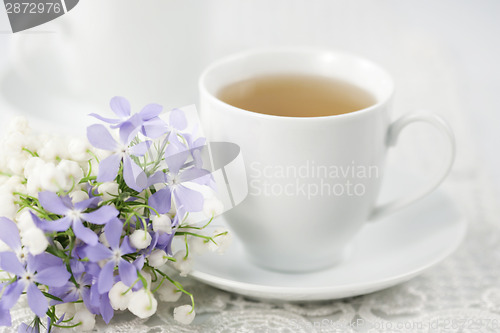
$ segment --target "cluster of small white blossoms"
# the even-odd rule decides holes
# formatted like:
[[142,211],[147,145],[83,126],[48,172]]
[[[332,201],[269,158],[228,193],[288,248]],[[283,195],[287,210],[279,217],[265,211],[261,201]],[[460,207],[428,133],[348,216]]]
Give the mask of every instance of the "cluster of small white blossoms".
[[[0,142],[0,216],[8,218],[16,222],[19,228],[23,245],[34,255],[43,253],[49,244],[42,230],[38,229],[33,222],[28,209],[19,211],[20,207],[16,203],[19,198],[19,193],[36,197],[40,191],[67,192],[75,203],[89,198],[84,186],[77,185],[89,168],[88,161],[92,158],[90,145],[85,138],[73,138],[69,139],[47,134],[36,134],[29,126],[27,119],[23,117],[16,117],[9,123]],[[5,245],[0,243],[0,251],[5,250]]]
[[[43,253],[49,244],[45,233],[34,224],[28,207],[21,210],[17,203],[20,194],[37,197],[39,192],[46,191],[67,193],[74,203],[89,199],[87,184],[79,184],[91,167],[91,176],[98,175],[98,166],[95,157],[101,160],[109,156],[110,152],[93,148],[85,138],[66,138],[54,135],[35,133],[29,126],[27,119],[19,117],[12,120],[4,132],[4,138],[0,140],[0,216],[6,217],[16,222],[20,232],[23,250],[35,255]],[[151,274],[142,269],[141,274],[146,280],[147,288],[134,291],[121,282],[116,283],[109,293],[110,303],[114,310],[127,310],[141,318],[147,318],[156,313],[158,304],[152,291],[164,302],[177,302],[183,293],[175,283],[151,284]],[[206,233],[207,238],[191,236],[187,237],[189,257],[183,249],[174,254],[175,261],[169,260],[169,255],[163,250],[155,250],[146,258],[150,267],[159,268],[168,264],[176,269],[182,276],[186,276],[192,270],[193,260],[191,254],[200,255],[210,252],[223,253],[233,240],[225,228],[215,228],[210,231],[195,230],[199,234]],[[79,324],[78,329],[84,331],[92,330],[96,323],[95,316],[82,304],[66,303],[55,306],[59,316],[65,313],[65,318],[73,318],[72,323]],[[174,205],[169,213],[158,216],[153,216],[151,220],[153,231],[172,234],[172,221],[176,213]],[[223,213],[224,208],[221,202],[213,196],[204,199],[204,217],[213,218]],[[174,308],[174,320],[184,324],[190,324],[196,315],[192,305],[183,305]],[[152,241],[150,234],[138,229],[129,236],[130,244],[139,250],[148,248]],[[98,190],[103,196],[104,201],[110,200],[119,194],[119,187],[116,181],[100,184]],[[10,250],[7,245],[0,241],[0,252]],[[182,223],[188,232],[191,222],[189,218]],[[100,235],[100,241],[106,245],[104,234]],[[211,237],[216,243],[206,239]]]

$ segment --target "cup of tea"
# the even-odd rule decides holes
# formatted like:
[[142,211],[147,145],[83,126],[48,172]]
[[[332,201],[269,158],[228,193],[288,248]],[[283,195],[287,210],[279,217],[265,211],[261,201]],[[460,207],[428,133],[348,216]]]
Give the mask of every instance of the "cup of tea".
[[[242,242],[250,260],[263,267],[286,272],[305,272],[329,267],[343,259],[353,238],[367,222],[374,221],[427,195],[439,185],[450,171],[455,156],[455,144],[451,129],[443,119],[432,113],[409,113],[394,121],[390,117],[394,88],[393,80],[387,72],[373,62],[351,54],[326,50],[295,48],[278,48],[246,51],[215,62],[204,71],[199,81],[202,122],[209,140],[231,142],[240,146],[248,179],[248,196],[239,206],[225,213],[225,220]],[[383,205],[378,205],[377,200],[384,174],[384,164],[388,149],[395,144],[401,129],[414,122],[426,122],[442,132],[449,142],[449,154],[443,154],[446,162],[438,177],[421,189]]]

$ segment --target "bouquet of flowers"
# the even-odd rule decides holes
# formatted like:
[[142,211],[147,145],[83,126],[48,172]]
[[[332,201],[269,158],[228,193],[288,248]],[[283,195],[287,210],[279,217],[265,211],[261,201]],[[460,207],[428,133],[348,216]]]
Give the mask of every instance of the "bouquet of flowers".
[[75,138],[68,140],[53,135],[33,133],[24,118],[15,119],[10,125],[0,149],[0,326],[11,326],[10,309],[24,297],[34,315],[32,322],[20,325],[19,332],[39,332],[44,327],[48,333],[54,327],[76,327],[80,330],[92,330],[99,315],[108,324],[116,311],[128,310],[137,317],[148,318],[157,311],[157,297],[164,301],[177,301],[183,293],[190,297],[192,303],[174,308],[174,319],[188,325],[195,316],[193,295],[174,279],[171,266],[184,276],[190,271],[193,254],[209,251],[223,251],[231,237],[226,230],[218,228],[209,232],[208,224],[223,210],[222,203],[217,199],[213,177],[203,165],[202,152],[206,139],[198,136],[196,127],[188,131],[188,122],[182,109],[173,109],[166,122],[160,117],[164,109],[158,104],[147,104],[139,113],[132,113],[130,103],[124,97],[114,97],[109,104],[117,118],[106,118],[96,114],[90,114],[101,122],[87,128],[87,140]]

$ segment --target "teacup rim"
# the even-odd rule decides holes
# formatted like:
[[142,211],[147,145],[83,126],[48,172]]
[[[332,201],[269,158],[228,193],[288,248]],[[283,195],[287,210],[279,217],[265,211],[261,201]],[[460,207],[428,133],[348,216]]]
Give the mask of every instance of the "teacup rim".
[[[368,113],[388,103],[392,100],[395,90],[394,80],[387,70],[376,62],[354,53],[325,48],[296,46],[282,46],[278,47],[265,47],[253,48],[227,55],[209,64],[202,72],[198,81],[200,96],[206,95],[211,101],[223,106],[235,112],[248,116],[272,120],[301,121],[310,121],[330,119],[343,119],[357,117],[363,114]],[[378,69],[386,78],[389,84],[389,92],[386,96],[375,103],[365,108],[347,113],[323,116],[307,116],[303,117],[287,116],[265,114],[239,108],[225,102],[221,100],[209,91],[205,84],[205,81],[210,72],[227,62],[242,58],[267,53],[307,53],[336,55],[352,58],[370,65]]]

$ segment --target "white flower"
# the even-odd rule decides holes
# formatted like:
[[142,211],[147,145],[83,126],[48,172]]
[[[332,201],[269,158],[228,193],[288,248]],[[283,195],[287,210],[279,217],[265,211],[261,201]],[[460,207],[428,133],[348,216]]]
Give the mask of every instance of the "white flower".
[[13,133],[17,132],[25,134],[29,133],[31,129],[30,129],[28,120],[26,117],[22,116],[16,116],[10,120],[8,126],[8,130],[7,128],[8,133]]
[[69,183],[64,173],[60,172],[53,163],[46,163],[40,171],[40,184],[42,189],[47,191],[56,192],[62,190],[66,191],[71,189],[72,183]]
[[42,191],[42,190],[39,173],[35,176],[31,176],[27,181],[26,188],[27,194],[36,197],[38,196],[38,193]]
[[25,178],[29,179],[31,177],[36,174],[38,174],[38,170],[45,165],[45,161],[43,160],[39,157],[30,157],[26,162],[24,169],[24,174]]
[[203,213],[209,218],[215,217],[222,214],[224,211],[224,207],[222,201],[221,201],[215,197],[211,197],[204,200]]
[[22,211],[17,214],[15,219],[16,221],[21,234],[22,234],[33,228],[37,228],[30,213],[29,209],[23,209]]
[[72,138],[68,144],[68,153],[72,160],[80,162],[88,161],[91,157],[91,156],[88,152],[91,147],[88,141],[82,138]]
[[232,241],[232,234],[226,229],[222,228],[218,228],[216,229],[215,229],[212,237],[216,244],[212,242],[208,243],[210,244],[210,250],[217,253],[222,254],[226,251],[227,248],[231,245]]
[[13,219],[16,215],[18,209],[16,204],[14,202],[14,197],[12,194],[4,192],[3,186],[1,187],[0,188],[0,216],[7,217],[5,218]]
[[25,145],[26,141],[26,136],[22,133],[18,131],[13,131],[5,138],[2,147],[4,150],[5,148],[8,153],[17,153],[21,152]]
[[145,288],[150,289],[152,284],[152,276],[149,272],[142,270],[141,269],[140,273],[145,280],[146,284]]
[[77,162],[68,160],[61,160],[57,166],[56,168],[67,178],[67,183],[71,184],[76,183],[74,184],[78,184],[79,182],[83,177],[84,176],[83,171],[79,164]]
[[191,305],[185,305],[177,307],[174,310],[174,319],[178,322],[186,325],[191,324],[195,317],[195,312]]
[[[9,178],[9,177],[1,175],[0,176],[0,186],[1,186],[7,182]],[[1,171],[1,166],[0,169]]]
[[155,268],[158,268],[162,266],[166,263],[168,259],[167,254],[164,250],[159,249],[155,249],[149,256],[148,258],[149,262],[149,265]]
[[27,247],[32,255],[38,255],[44,252],[48,248],[49,243],[43,231],[36,227],[23,232],[22,237],[22,244]]
[[75,304],[73,303],[61,303],[63,304],[59,304],[55,305],[55,308],[56,314],[59,318],[63,316],[64,314],[65,320],[67,320],[74,316],[76,312]]
[[183,293],[173,284],[168,282],[164,282],[160,288],[158,290],[159,298],[164,302],[176,302],[181,297]]
[[147,232],[143,230],[139,229],[137,229],[130,235],[129,239],[132,246],[139,250],[147,248],[151,243],[152,239],[151,235]]
[[187,276],[187,274],[191,271],[192,267],[192,258],[188,256],[186,259],[186,254],[185,250],[182,250],[175,253],[174,258],[177,261],[173,262],[172,261],[172,266],[178,270],[181,276]]
[[11,176],[3,186],[5,186],[4,190],[11,193],[18,192],[24,193],[26,189],[25,185],[23,184],[24,180],[24,179],[18,176]]
[[43,145],[39,150],[38,153],[41,158],[47,161],[53,161],[58,158],[64,158],[68,156],[67,148],[65,144],[65,140],[61,138],[57,137],[50,137]]
[[172,231],[171,220],[169,216],[165,214],[163,214],[159,216],[158,215],[154,215],[151,220],[152,220],[152,226],[154,231],[157,232],[164,232],[171,235]]
[[129,306],[128,308],[131,313],[140,318],[145,319],[150,317],[156,313],[158,304],[152,293],[148,290],[142,289],[133,294],[130,300]]
[[98,190],[101,195],[102,193],[102,200],[105,201],[115,199],[115,197],[119,195],[119,187],[118,183],[114,182],[106,182],[98,186]]
[[188,241],[189,252],[197,255],[201,255],[207,252],[212,250],[211,244],[209,244],[213,242],[209,241],[208,242],[205,238],[194,236],[189,236]]
[[77,324],[82,323],[76,328],[80,331],[90,331],[94,329],[96,322],[95,317],[96,316],[86,309],[87,308],[81,307],[83,308],[78,309],[73,318],[73,322]]
[[82,190],[74,190],[76,191],[72,191],[69,195],[72,200],[73,203],[75,203],[83,201],[89,199],[89,197],[88,193]]
[[26,163],[30,157],[29,153],[24,152],[20,152],[18,153],[12,154],[8,160],[7,163],[8,170],[12,173],[16,175],[22,175],[24,172],[24,168]]
[[133,293],[133,291],[128,289],[130,288],[120,281],[113,286],[109,292],[109,297],[111,306],[115,310],[126,310],[129,306]]

